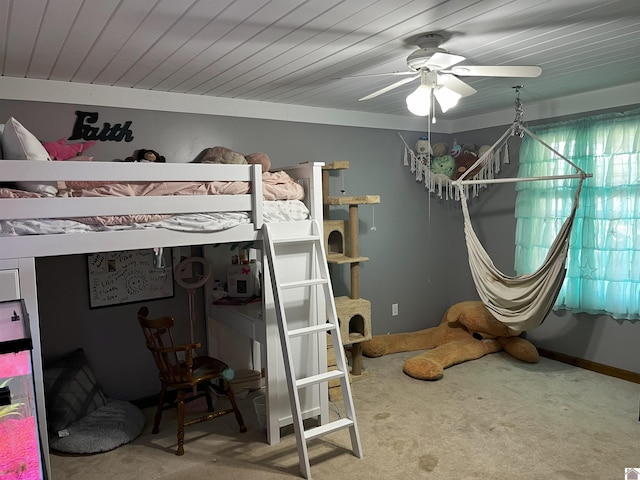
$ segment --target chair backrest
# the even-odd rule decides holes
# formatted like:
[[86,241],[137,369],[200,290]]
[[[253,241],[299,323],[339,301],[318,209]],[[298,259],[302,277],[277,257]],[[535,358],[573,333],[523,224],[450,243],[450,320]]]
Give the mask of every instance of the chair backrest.
[[[192,378],[192,353],[193,345],[175,345],[171,331],[175,320],[171,317],[162,317],[155,319],[148,318],[148,307],[141,307],[138,312],[138,320],[144,334],[147,347],[151,352],[159,372],[161,382],[176,383],[181,383],[190,382]],[[184,352],[185,357],[184,361],[179,361],[178,352]]]

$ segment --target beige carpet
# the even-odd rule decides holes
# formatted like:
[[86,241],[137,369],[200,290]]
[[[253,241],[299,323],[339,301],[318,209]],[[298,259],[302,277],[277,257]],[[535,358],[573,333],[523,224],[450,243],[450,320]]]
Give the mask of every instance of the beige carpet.
[[[353,384],[354,399],[365,458],[359,459],[352,455],[347,431],[332,434],[309,443],[312,476],[316,479],[483,479],[615,480],[624,478],[625,467],[640,467],[640,385],[599,374],[544,358],[536,365],[521,363],[502,352],[446,369],[444,378],[436,382],[417,381],[406,376],[401,371],[403,360],[415,354],[409,353],[364,360],[365,375]],[[185,456],[175,457],[175,425],[173,412],[166,412],[159,435],[150,435],[153,411],[145,410],[148,420],[143,434],[132,443],[103,454],[75,457],[52,454],[52,480],[230,479],[234,480],[300,478],[294,434],[288,434],[278,446],[268,446],[251,402],[257,391],[240,401],[249,432],[240,435],[232,415],[186,429]],[[341,403],[332,403],[332,417],[341,410]]]

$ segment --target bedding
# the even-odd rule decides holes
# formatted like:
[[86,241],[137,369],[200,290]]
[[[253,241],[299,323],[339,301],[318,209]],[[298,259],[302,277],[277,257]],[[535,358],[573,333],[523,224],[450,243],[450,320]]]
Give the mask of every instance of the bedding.
[[[133,182],[129,183],[113,182],[86,182],[74,181],[72,182],[64,182],[64,188],[59,191],[58,196],[65,197],[133,196],[164,195],[224,195],[247,194],[250,190],[249,182],[232,182],[216,181],[199,183],[185,182]],[[284,171],[262,173],[263,185],[263,194],[264,200],[289,200],[296,199],[300,200],[304,198],[304,189]]]
[[[59,219],[7,220],[0,222],[0,235],[21,235],[51,233],[71,233],[106,229],[163,228],[182,231],[212,232],[230,228],[237,225],[250,222],[250,215],[245,212],[226,212],[224,213],[205,213],[178,215],[146,214],[64,218]],[[220,181],[202,182],[133,182],[127,183],[106,181],[96,182],[69,181],[71,182],[59,182],[58,198],[80,197],[149,196],[196,195],[224,195],[247,194],[250,190],[250,183],[237,181],[229,182]],[[304,188],[284,171],[263,172],[264,221],[291,221],[308,219],[308,210],[301,201],[304,197]],[[42,198],[47,195],[34,192],[2,187],[0,191],[0,198]],[[289,201],[287,205],[277,205],[282,201]]]
[[[12,236],[75,233],[116,230],[157,229],[167,229],[175,231],[210,233],[228,229],[241,224],[247,224],[251,222],[250,214],[246,212],[213,212],[209,213],[188,214],[169,216],[161,220],[131,223],[131,216],[122,217],[122,223],[117,223],[116,217],[110,217],[110,221],[102,224],[96,219],[86,219],[87,223],[68,219],[1,220],[0,221],[0,236]],[[288,200],[284,201],[264,201],[263,206],[263,222],[303,221],[310,218],[309,210],[304,203],[299,200]],[[88,223],[91,220],[95,223]]]

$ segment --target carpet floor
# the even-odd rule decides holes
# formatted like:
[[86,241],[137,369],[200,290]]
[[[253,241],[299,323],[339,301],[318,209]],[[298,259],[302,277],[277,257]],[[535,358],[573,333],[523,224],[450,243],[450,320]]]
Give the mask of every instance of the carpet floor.
[[[495,479],[612,480],[625,478],[625,468],[640,467],[640,385],[543,358],[536,364],[525,364],[501,352],[446,369],[444,379],[433,382],[415,380],[401,373],[403,361],[416,353],[402,353],[363,361],[364,373],[352,386],[364,458],[358,459],[351,452],[348,431],[337,432],[309,442],[312,477],[316,479],[375,480],[412,479]],[[175,457],[175,413],[165,412],[160,433],[151,435],[153,409],[144,410],[147,420],[143,433],[133,442],[102,454],[79,456],[51,453],[52,480],[202,480],[214,478],[239,480],[300,478],[295,436],[287,431],[279,445],[269,446],[259,424],[252,400],[261,391],[254,391],[239,402],[249,431],[241,435],[232,415],[186,428],[185,456]],[[331,417],[336,418],[343,413],[341,401],[330,403]]]

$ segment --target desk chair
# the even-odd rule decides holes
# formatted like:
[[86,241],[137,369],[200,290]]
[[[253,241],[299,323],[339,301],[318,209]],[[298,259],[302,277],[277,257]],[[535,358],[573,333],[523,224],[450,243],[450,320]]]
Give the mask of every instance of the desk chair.
[[[233,413],[243,433],[247,430],[229,382],[232,371],[227,364],[213,357],[194,355],[194,349],[202,347],[200,343],[175,345],[171,332],[175,320],[169,316],[155,319],[148,318],[148,307],[141,307],[138,312],[138,320],[145,336],[147,347],[151,352],[158,368],[161,385],[152,433],[158,433],[163,410],[177,407],[178,425],[177,435],[178,443],[176,455],[184,455],[184,427],[192,425]],[[205,395],[209,414],[185,422],[185,404]],[[211,391],[227,396],[232,408],[214,412]],[[176,399],[165,402],[165,396],[168,391],[175,391]],[[184,357],[183,361],[178,360],[180,351]]]

